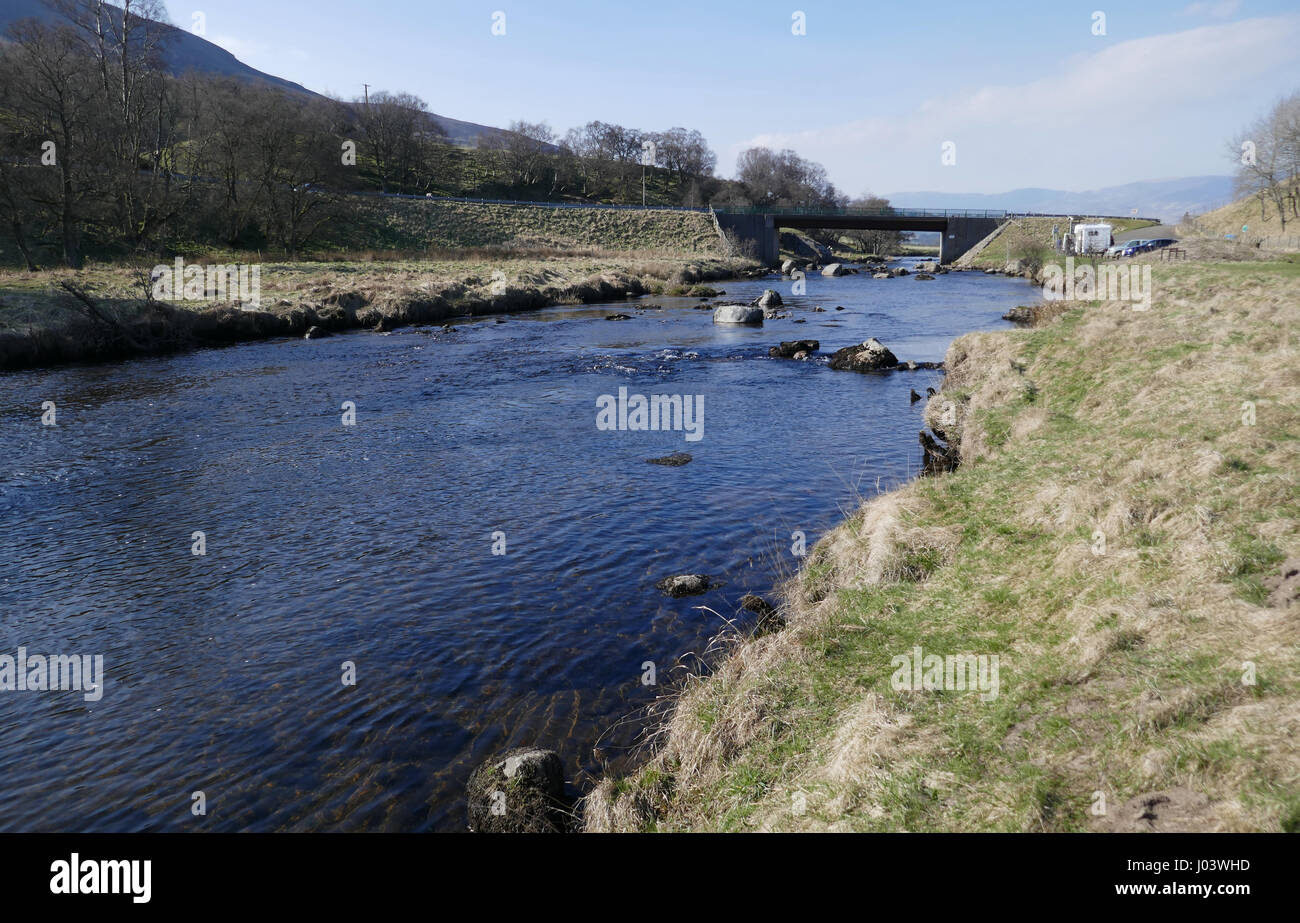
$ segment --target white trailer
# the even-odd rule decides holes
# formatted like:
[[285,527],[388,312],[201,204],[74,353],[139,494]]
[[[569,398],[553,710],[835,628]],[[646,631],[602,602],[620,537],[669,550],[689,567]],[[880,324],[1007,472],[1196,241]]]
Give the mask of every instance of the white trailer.
[[1112,226],[1104,223],[1094,224],[1081,224],[1075,224],[1073,233],[1075,253],[1079,254],[1096,253],[1103,253],[1113,243]]

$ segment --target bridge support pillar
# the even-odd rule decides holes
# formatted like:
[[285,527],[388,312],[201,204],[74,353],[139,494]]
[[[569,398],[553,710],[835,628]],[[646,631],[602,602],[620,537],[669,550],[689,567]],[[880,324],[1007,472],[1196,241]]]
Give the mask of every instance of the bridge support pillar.
[[1003,219],[992,218],[948,217],[946,230],[941,234],[940,260],[941,264],[949,264],[967,252],[997,228]]

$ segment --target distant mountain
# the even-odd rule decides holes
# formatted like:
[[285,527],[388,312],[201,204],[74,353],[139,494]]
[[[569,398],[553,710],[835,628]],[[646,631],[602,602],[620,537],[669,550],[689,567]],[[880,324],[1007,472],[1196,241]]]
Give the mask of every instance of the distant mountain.
[[1082,192],[1076,192],[1039,188],[1021,188],[998,194],[950,193],[915,191],[891,193],[886,196],[893,206],[959,209],[1000,209],[1015,212],[1034,212],[1058,214],[1128,216],[1135,208],[1139,217],[1159,219],[1166,222],[1176,222],[1187,212],[1197,214],[1211,210],[1233,199],[1233,178],[1229,176],[1199,176],[1174,179],[1138,182]]
[[[168,25],[170,35],[164,46],[164,58],[171,73],[178,76],[190,71],[276,87],[290,93],[317,98],[324,98],[299,84],[258,70],[238,60],[234,55],[215,44],[186,30]],[[505,130],[431,113],[430,120],[442,129],[450,143],[466,147],[473,146],[483,137],[508,135]],[[61,17],[41,0],[0,0],[0,39],[7,33],[11,25],[21,20],[32,18],[48,22],[58,21]]]

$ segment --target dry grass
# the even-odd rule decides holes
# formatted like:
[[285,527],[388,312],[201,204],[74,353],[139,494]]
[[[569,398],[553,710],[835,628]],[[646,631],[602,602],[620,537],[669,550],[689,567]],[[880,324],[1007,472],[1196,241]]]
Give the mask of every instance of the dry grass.
[[[949,349],[947,383],[927,409],[927,420],[943,423],[961,441],[962,468],[875,498],[819,543],[783,595],[790,628],[737,648],[712,677],[691,683],[660,734],[660,747],[642,769],[625,779],[603,781],[584,806],[592,830],[1279,830],[1300,826],[1300,604],[1271,604],[1264,582],[1300,549],[1300,333],[1300,278],[1287,263],[1156,266],[1154,305],[1145,313],[1115,302],[1086,305],[1033,330],[962,337]],[[895,690],[890,659],[918,645],[929,653],[998,655],[1000,694],[989,702],[970,692]]]
[[[231,303],[173,301],[175,312],[162,317],[145,303],[141,277],[147,280],[151,266],[97,266],[76,272],[68,270],[33,273],[0,270],[0,369],[47,363],[112,357],[202,344],[215,335],[225,342],[301,334],[307,325],[318,324],[336,329],[440,321],[454,317],[527,310],[557,304],[591,303],[650,293],[688,293],[696,283],[733,277],[756,269],[758,265],[744,259],[649,250],[608,251],[597,249],[539,257],[514,248],[456,251],[453,258],[437,260],[367,260],[260,264],[260,311],[246,311]],[[134,335],[141,348],[125,347],[119,340],[107,345],[73,298],[59,287],[69,282],[88,292],[105,311]]]

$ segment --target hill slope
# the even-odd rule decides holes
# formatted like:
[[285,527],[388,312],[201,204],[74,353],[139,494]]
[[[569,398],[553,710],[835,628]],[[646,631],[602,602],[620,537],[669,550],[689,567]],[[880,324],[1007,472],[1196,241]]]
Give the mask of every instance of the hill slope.
[[[234,55],[217,45],[184,29],[169,24],[169,34],[165,45],[164,56],[169,72],[177,76],[191,71],[215,77],[225,77],[279,88],[291,93],[321,99],[325,98],[299,84],[256,69],[238,60]],[[442,129],[450,143],[461,146],[474,146],[481,138],[508,135],[505,130],[430,113],[430,120]],[[57,22],[61,17],[41,0],[0,0],[0,37],[4,36],[12,25],[22,20],[32,18],[47,22]]]

